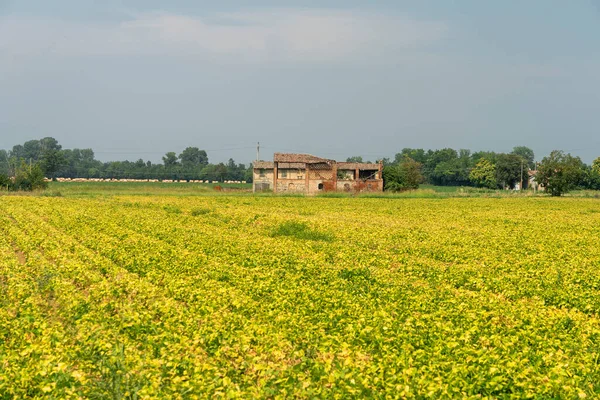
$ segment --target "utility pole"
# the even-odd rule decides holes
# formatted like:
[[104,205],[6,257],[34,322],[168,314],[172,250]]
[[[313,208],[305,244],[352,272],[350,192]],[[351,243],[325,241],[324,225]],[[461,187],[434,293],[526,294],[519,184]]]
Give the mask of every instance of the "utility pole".
[[522,158],[521,163],[521,178],[520,189],[522,192],[523,188],[523,167],[524,161]]

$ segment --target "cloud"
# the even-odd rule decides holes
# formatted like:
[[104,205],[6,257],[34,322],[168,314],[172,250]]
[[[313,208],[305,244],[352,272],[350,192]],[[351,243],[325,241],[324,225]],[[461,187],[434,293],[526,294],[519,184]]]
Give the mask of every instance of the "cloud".
[[361,12],[325,10],[290,10],[286,9],[254,12],[221,13],[200,17],[155,12],[135,15],[129,20],[117,22],[76,22],[45,18],[25,18],[21,16],[6,16],[0,19],[0,51],[16,56],[56,55],[61,56],[159,55],[164,56],[200,56],[215,60],[242,62],[329,62],[382,57],[395,52],[421,48],[435,43],[445,37],[448,29],[444,23],[411,19],[403,16]]

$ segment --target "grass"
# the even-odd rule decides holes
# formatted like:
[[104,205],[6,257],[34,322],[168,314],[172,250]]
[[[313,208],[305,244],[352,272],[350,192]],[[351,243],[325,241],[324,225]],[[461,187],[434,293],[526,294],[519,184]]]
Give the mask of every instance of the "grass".
[[252,184],[224,184],[174,183],[146,182],[50,182],[48,192],[59,192],[66,197],[92,197],[120,195],[151,196],[195,196],[218,193],[213,189],[217,186],[223,188],[223,193],[230,194],[251,192]]
[[[38,195],[50,197],[89,197],[126,196],[172,196],[176,197],[225,195],[226,196],[237,195],[259,197],[306,197],[300,193],[286,194],[274,194],[270,192],[252,193],[252,184],[204,184],[182,183],[126,182],[51,182],[48,189],[43,192],[37,192]],[[388,192],[363,193],[329,192],[320,193],[315,197],[328,198],[349,198],[353,197],[370,198],[417,198],[430,199],[465,197],[483,198],[490,197],[500,198],[529,197],[549,197],[545,192],[534,192],[530,190],[521,191],[494,190],[483,188],[448,186],[420,185],[419,189],[396,193]],[[600,198],[600,191],[582,190],[576,190],[564,195],[568,197]],[[215,186],[221,186],[222,191],[215,191]]]

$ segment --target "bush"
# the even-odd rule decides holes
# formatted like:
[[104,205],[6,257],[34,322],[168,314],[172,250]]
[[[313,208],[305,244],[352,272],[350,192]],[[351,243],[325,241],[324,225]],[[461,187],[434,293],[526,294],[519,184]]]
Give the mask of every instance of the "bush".
[[206,208],[196,208],[191,211],[191,215],[194,216],[198,216],[210,214],[212,212],[210,209]]
[[9,190],[20,191],[26,191],[43,190],[47,188],[48,184],[45,180],[44,173],[38,164],[28,165],[24,161],[16,172],[14,180],[9,183]]
[[9,176],[3,175],[5,174],[0,174],[0,191],[3,190],[8,190],[12,183],[8,177]]
[[418,188],[419,184],[423,182],[423,177],[421,172],[422,166],[421,164],[410,158],[405,156],[399,164],[385,167],[383,173],[385,190],[396,192],[400,191],[413,190]]
[[271,232],[271,237],[284,236],[293,237],[304,240],[323,241],[331,242],[335,238],[331,234],[322,232],[312,229],[304,222],[291,221],[287,221],[282,223],[275,229]]

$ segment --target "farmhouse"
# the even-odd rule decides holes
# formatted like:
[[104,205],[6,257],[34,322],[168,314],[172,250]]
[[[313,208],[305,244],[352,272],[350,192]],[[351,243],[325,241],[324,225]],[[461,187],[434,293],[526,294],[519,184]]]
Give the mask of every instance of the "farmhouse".
[[316,194],[322,192],[383,192],[382,163],[363,163],[341,162],[306,154],[284,153],[275,153],[272,161],[256,161],[253,165],[253,191],[272,191],[278,193],[295,193]]

